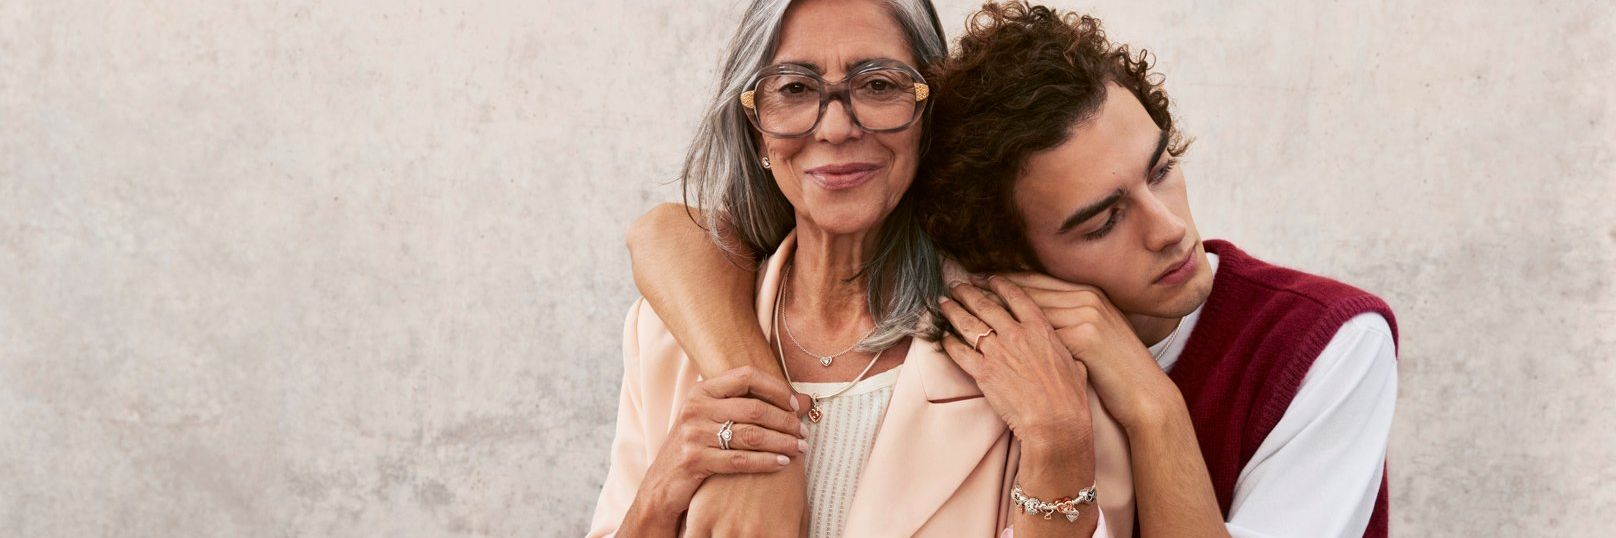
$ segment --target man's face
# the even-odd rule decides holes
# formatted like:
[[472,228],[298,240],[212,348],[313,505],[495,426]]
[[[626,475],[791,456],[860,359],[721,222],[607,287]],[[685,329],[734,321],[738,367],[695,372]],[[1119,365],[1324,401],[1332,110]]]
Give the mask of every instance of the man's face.
[[1184,179],[1175,158],[1166,152],[1167,139],[1137,98],[1119,85],[1109,84],[1104,104],[1092,119],[1076,127],[1063,144],[1031,156],[1014,186],[1014,201],[1024,220],[1027,237],[1038,259],[1053,277],[1101,288],[1115,305],[1125,313],[1167,318],[1185,316],[1204,302],[1211,289],[1212,275],[1187,203]]

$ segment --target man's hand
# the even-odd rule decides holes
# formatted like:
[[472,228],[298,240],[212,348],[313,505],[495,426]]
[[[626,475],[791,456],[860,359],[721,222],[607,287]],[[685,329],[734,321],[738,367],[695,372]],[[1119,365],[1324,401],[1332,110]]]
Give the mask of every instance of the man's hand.
[[779,472],[764,474],[748,474],[716,475],[707,479],[696,492],[686,518],[685,531],[688,536],[741,537],[797,537],[806,535],[806,477],[802,458],[794,458],[789,466]]

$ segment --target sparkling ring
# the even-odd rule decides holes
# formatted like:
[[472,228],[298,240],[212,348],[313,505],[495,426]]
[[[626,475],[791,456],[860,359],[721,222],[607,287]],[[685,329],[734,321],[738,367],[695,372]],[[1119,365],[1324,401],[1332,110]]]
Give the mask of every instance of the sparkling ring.
[[988,330],[978,335],[973,339],[971,347],[973,351],[979,351],[979,345],[982,339],[988,336],[996,334],[995,329],[989,328]]
[[733,421],[726,421],[720,428],[717,434],[719,441],[720,448],[723,450],[730,450],[730,442],[733,438],[733,432],[732,427],[734,423]]

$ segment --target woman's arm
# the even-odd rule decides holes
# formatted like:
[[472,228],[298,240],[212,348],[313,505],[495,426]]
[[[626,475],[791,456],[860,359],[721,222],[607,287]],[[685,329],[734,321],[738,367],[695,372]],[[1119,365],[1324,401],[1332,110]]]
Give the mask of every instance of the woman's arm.
[[[1016,482],[1026,494],[1051,502],[1060,497],[1074,496],[1085,486],[1096,482],[1095,457],[1091,434],[1079,424],[1069,424],[1064,428],[1052,428],[1049,433],[1030,435],[1023,439],[1022,454],[1018,467]],[[1081,515],[1077,521],[1067,521],[1063,515],[1057,514],[1050,521],[1042,520],[1042,514],[1028,514],[1023,510],[1013,509],[1012,524],[1017,537],[1099,536],[1100,512],[1097,505],[1089,504],[1080,507]]]
[[[985,397],[1021,442],[1021,453],[1015,481],[1026,495],[1056,504],[1096,481],[1096,465],[1085,369],[1067,352],[1035,302],[1023,290],[1001,277],[986,282],[1002,305],[980,288],[964,282],[951,285],[952,298],[942,297],[939,308],[956,332],[943,336],[944,351],[977,382]],[[1063,512],[1045,521],[1043,513],[1029,514],[1020,509],[1012,509],[1011,525],[1016,537],[1094,536],[1099,524],[1099,509],[1089,501],[1082,504],[1075,520],[1068,520]]]
[[707,233],[691,218],[702,219],[702,214],[681,204],[662,203],[635,221],[627,232],[627,243],[637,287],[706,378],[737,367],[752,366],[782,380],[784,376],[760,328],[754,306],[756,275],[753,260],[734,258],[714,244]]
[[1138,517],[1137,528],[1143,536],[1167,536],[1216,537],[1229,535],[1182,395],[1136,336],[1126,318],[1098,288],[1059,281],[1046,275],[1020,274],[1004,277],[1029,290],[1071,354],[1084,364],[1098,394],[1128,435]]

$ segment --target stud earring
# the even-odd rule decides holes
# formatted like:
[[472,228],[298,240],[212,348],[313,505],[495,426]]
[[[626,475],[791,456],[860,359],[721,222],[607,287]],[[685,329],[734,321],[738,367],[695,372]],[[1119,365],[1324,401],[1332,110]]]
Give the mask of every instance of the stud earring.
[[761,160],[761,164],[763,168],[767,169],[771,169],[771,164],[770,160],[767,156],[763,156]]

